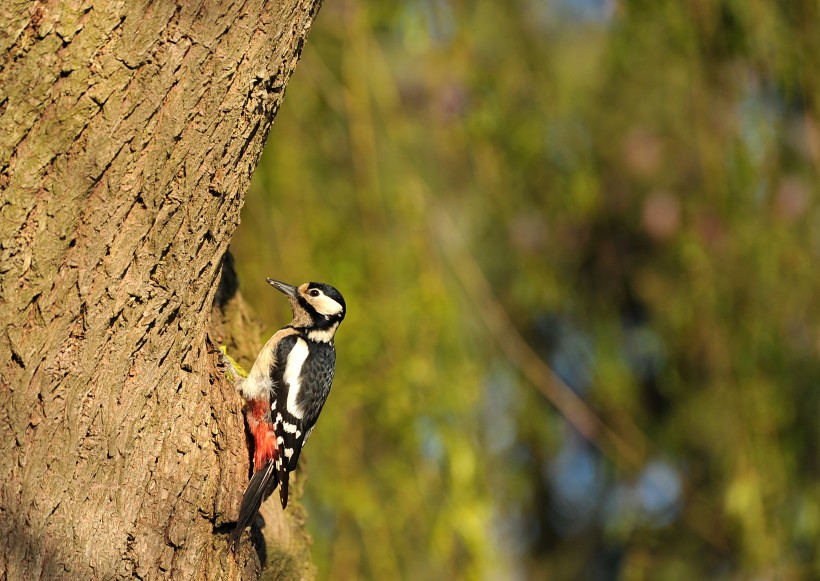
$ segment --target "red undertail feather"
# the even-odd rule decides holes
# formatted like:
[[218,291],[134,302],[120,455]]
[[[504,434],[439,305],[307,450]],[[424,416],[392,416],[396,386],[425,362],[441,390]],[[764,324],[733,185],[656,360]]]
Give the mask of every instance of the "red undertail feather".
[[275,465],[278,454],[278,448],[275,434],[269,416],[270,403],[263,401],[250,401],[246,410],[246,416],[251,433],[254,440],[254,473],[243,496],[236,527],[231,533],[229,543],[233,550],[237,549],[239,541],[244,530],[252,522],[259,510],[265,496],[272,493],[278,483],[278,476]]
[[266,402],[262,401],[258,402],[254,401],[249,403],[248,415],[249,425],[254,441],[254,471],[256,472],[262,469],[267,465],[268,461],[275,461],[278,454],[278,447],[276,437],[271,423],[265,419],[269,406]]

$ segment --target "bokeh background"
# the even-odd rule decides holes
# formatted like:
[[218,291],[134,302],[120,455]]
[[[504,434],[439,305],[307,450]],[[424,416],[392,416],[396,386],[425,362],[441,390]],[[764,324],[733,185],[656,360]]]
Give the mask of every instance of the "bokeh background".
[[400,2],[327,1],[322,8],[265,150],[232,247],[245,294],[271,332],[288,318],[287,304],[263,282],[268,275],[294,283],[318,279],[339,287],[350,309],[338,336],[337,382],[304,457],[308,477],[305,499],[320,579],[820,579],[820,210],[817,174],[820,152],[820,6],[815,0],[407,0]]

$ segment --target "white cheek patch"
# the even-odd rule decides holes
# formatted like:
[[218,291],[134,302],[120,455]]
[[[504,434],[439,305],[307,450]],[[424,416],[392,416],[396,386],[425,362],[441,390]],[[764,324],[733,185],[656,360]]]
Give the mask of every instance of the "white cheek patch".
[[336,315],[342,312],[343,308],[338,302],[322,293],[316,297],[308,297],[309,301],[319,314],[331,316]]
[[309,354],[309,349],[307,344],[303,339],[298,338],[287,359],[287,364],[283,376],[284,381],[288,386],[287,405],[287,409],[290,414],[299,419],[303,418],[304,413],[298,405],[297,401],[301,390],[301,380],[300,378],[303,365]]

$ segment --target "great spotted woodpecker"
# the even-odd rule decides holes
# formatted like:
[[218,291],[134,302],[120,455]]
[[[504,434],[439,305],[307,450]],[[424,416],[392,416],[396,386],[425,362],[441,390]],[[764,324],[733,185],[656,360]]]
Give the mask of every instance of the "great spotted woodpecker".
[[236,378],[236,387],[246,401],[245,414],[254,445],[253,466],[254,471],[243,497],[236,527],[231,535],[230,543],[235,548],[244,530],[253,520],[266,496],[272,493],[278,484],[283,509],[287,506],[289,473],[295,469],[302,449],[313,429],[329,393],[334,376],[335,356],[334,336],[346,313],[345,301],[339,291],[327,284],[311,282],[296,287],[267,278],[268,283],[289,297],[294,319],[270,338],[259,354],[247,378]]

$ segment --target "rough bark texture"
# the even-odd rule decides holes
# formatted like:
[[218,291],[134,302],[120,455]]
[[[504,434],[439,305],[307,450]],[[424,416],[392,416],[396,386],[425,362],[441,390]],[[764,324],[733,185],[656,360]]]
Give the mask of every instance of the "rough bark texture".
[[[249,472],[239,398],[216,367],[208,332],[227,340],[236,334],[241,301],[233,292],[220,299],[216,328],[211,330],[213,301],[225,255],[252,173],[319,4],[318,0],[88,2],[81,0],[58,0],[47,2],[2,2],[0,12],[0,424],[0,579],[200,578],[215,579],[255,578],[260,567],[254,551],[246,545],[237,557],[227,552],[224,534],[234,517]],[[278,556],[271,570],[286,578],[308,575],[301,513],[272,515],[280,543],[267,551]],[[259,349],[255,337],[247,349]]]

